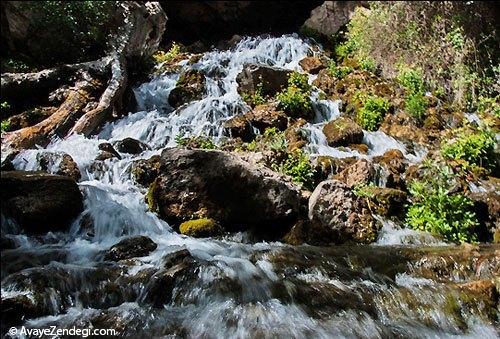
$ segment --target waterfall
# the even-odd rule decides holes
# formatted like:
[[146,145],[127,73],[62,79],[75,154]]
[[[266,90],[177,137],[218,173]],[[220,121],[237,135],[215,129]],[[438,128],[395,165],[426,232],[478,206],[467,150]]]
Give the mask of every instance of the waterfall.
[[[242,233],[218,238],[195,239],[175,232],[170,225],[149,211],[144,199],[146,189],[137,185],[132,177],[131,166],[134,161],[159,154],[164,147],[174,146],[177,135],[208,136],[219,142],[224,138],[223,122],[250,109],[237,93],[236,75],[248,64],[266,65],[300,71],[299,60],[313,53],[313,48],[295,34],[278,37],[247,37],[230,50],[213,50],[193,64],[180,63],[181,70],[196,69],[206,76],[206,93],[203,98],[175,109],[168,104],[168,96],[179,77],[179,73],[158,75],[134,89],[138,110],[106,124],[98,135],[90,137],[79,135],[54,140],[44,149],[28,150],[17,155],[13,162],[17,170],[40,170],[38,155],[46,152],[67,153],[75,160],[82,174],[79,186],[84,195],[84,211],[74,222],[68,234],[51,233],[40,237],[13,236],[20,247],[5,251],[5,264],[2,270],[2,297],[23,296],[33,299],[36,291],[9,278],[10,270],[23,266],[25,274],[50,282],[52,294],[42,296],[50,304],[51,315],[28,320],[23,324],[33,328],[54,325],[65,327],[89,325],[96,319],[108,319],[113,324],[128,324],[128,334],[141,337],[170,336],[213,338],[282,337],[350,338],[355,337],[385,338],[390,337],[469,337],[496,338],[497,332],[482,315],[470,310],[464,311],[459,320],[445,313],[446,295],[452,292],[445,285],[429,280],[417,280],[408,275],[400,275],[393,281],[384,273],[388,262],[397,256],[390,245],[404,245],[410,243],[408,232],[386,222],[376,246],[317,248],[306,246],[291,247],[279,242],[249,242]],[[312,156],[325,155],[341,158],[346,157],[371,158],[391,149],[399,149],[411,163],[421,160],[426,151],[409,154],[403,144],[382,132],[364,132],[364,141],[369,147],[368,154],[328,146],[321,128],[341,115],[341,101],[319,99],[316,91],[312,96],[315,119],[303,127],[309,141],[306,149]],[[162,267],[165,256],[187,248],[199,265],[176,285],[169,302],[156,308],[145,302],[152,278],[136,284],[137,277]],[[148,235],[158,246],[150,255],[129,261],[123,266],[103,264],[102,253],[115,243],[131,235]],[[137,155],[121,154],[121,159],[113,158],[104,161],[101,169],[92,167],[101,143],[117,141],[127,137],[142,141],[152,148]],[[94,226],[91,236],[82,226],[84,217]],[[358,262],[354,258],[370,258],[373,268]],[[441,245],[438,241],[422,241],[417,244]],[[55,173],[58,164],[54,162],[47,170]],[[111,286],[109,276],[122,283]],[[37,258],[30,262],[22,258]]]

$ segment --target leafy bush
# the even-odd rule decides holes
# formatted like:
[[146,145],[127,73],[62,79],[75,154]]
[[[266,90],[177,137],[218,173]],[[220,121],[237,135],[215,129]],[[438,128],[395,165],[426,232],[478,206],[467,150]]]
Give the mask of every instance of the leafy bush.
[[444,157],[448,159],[465,161],[465,169],[469,169],[474,166],[481,166],[488,169],[494,166],[495,162],[495,151],[496,141],[495,134],[490,130],[486,128],[478,129],[474,129],[470,127],[465,127],[455,131],[455,138],[450,141],[444,142],[441,148],[441,152]]
[[427,101],[425,97],[422,92],[418,92],[408,95],[405,99],[405,107],[409,114],[419,121],[422,121],[424,117],[427,110]]
[[314,187],[314,178],[315,172],[314,168],[311,164],[309,156],[306,153],[299,149],[299,150],[289,154],[285,161],[279,166],[279,171],[285,174],[290,176],[294,182],[302,184],[306,189],[312,190]]
[[423,93],[425,89],[424,87],[424,83],[421,71],[417,69],[410,68],[405,66],[400,66],[399,73],[397,79],[400,84],[405,88],[410,95],[417,93]]
[[453,174],[449,167],[436,164],[426,163],[424,166],[424,171],[421,179],[413,181],[409,188],[411,196],[411,204],[408,209],[406,217],[406,223],[412,228],[417,230],[426,231],[436,235],[442,236],[444,239],[455,242],[469,242],[478,240],[475,230],[479,223],[473,211],[473,202],[462,194],[458,193],[452,193],[451,190],[454,186],[455,182]]
[[312,106],[311,101],[309,97],[310,93],[301,89],[294,84],[288,86],[285,90],[279,93],[276,98],[278,101],[278,108],[285,111],[291,115],[297,117],[306,114],[312,110]]
[[207,137],[200,136],[194,137],[183,137],[182,135],[178,135],[174,138],[178,146],[188,147],[188,148],[211,149],[216,149],[217,145],[213,142],[211,138]]
[[180,55],[181,51],[180,45],[179,45],[175,42],[173,42],[171,47],[168,52],[162,51],[160,50],[154,53],[152,56],[153,59],[156,64],[160,64],[166,62],[168,62],[172,60],[176,57]]
[[2,120],[1,122],[1,126],[0,128],[1,132],[8,132],[10,129],[10,122],[7,118],[6,120]]
[[359,60],[359,65],[362,70],[368,71],[374,73],[376,73],[375,72],[377,68],[376,62],[371,58],[369,57],[364,57]]
[[264,97],[263,90],[263,82],[260,82],[256,87],[255,93],[252,94],[242,93],[242,98],[246,103],[252,107],[254,107],[258,105],[266,103],[267,99],[265,95]]
[[365,101],[363,107],[358,110],[357,116],[357,120],[360,125],[366,130],[370,131],[374,131],[378,129],[383,120],[385,115],[389,109],[389,103],[387,99],[375,96],[369,96]]
[[297,87],[299,89],[304,92],[310,92],[312,88],[312,87],[308,82],[308,75],[297,72],[293,71],[295,72],[290,73],[288,79],[288,85]]
[[277,128],[273,127],[271,128],[267,128],[264,133],[248,144],[247,143],[246,149],[250,151],[263,151],[268,150],[276,152],[286,152],[287,144],[284,132],[280,131]]
[[339,79],[342,79],[353,71],[354,70],[350,67],[346,66],[339,66],[334,62],[336,61],[331,60],[328,65],[328,74]]
[[497,117],[500,117],[500,105],[499,103],[500,99],[500,95],[494,98],[490,97],[482,97],[484,96],[479,97],[478,101],[477,102],[477,111],[480,113],[487,113],[492,114]]

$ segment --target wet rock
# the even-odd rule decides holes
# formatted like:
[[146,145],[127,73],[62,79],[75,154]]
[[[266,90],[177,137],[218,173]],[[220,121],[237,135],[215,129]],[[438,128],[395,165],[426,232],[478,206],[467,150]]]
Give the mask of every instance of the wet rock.
[[114,143],[114,146],[118,152],[132,154],[139,154],[146,150],[150,149],[149,146],[142,142],[138,140],[131,138],[125,138],[125,139],[118,141]]
[[499,294],[494,281],[492,280],[480,280],[476,281],[473,281],[459,285],[459,288],[468,293],[470,293],[476,296],[480,296],[484,300],[490,302],[492,307],[497,307],[499,298]]
[[2,190],[1,194],[2,202],[2,211],[7,215],[13,217],[16,221],[28,234],[38,233],[44,233],[50,231],[66,230],[69,227],[71,222],[83,209],[83,198],[75,181],[69,177],[49,174],[41,172],[10,171],[12,172],[1,172],[1,180]]
[[200,218],[202,219],[197,219],[186,221],[180,224],[179,229],[180,233],[186,235],[193,237],[208,237],[217,235],[221,233],[221,229],[219,225],[212,219],[204,218]]
[[1,246],[1,250],[13,249],[17,247],[19,247],[18,246],[15,241],[11,238],[7,237],[2,234],[1,237],[1,243],[0,241]]
[[375,170],[372,163],[365,159],[361,159],[356,162],[345,169],[341,172],[337,174],[334,178],[345,183],[349,187],[351,188],[357,185],[367,184],[374,181],[375,175]]
[[287,141],[288,146],[287,147],[288,152],[294,152],[299,149],[305,146],[308,142],[307,136],[303,133],[302,128],[306,123],[305,119],[299,118],[285,130],[285,138]]
[[160,155],[155,155],[148,159],[141,159],[133,162],[131,171],[134,178],[138,183],[146,187],[150,185],[159,174],[160,170]]
[[299,64],[305,72],[312,74],[318,74],[320,70],[324,69],[328,66],[327,65],[325,61],[317,57],[306,57],[299,62]]
[[362,195],[370,200],[372,212],[386,217],[393,216],[402,217],[404,216],[407,194],[402,191],[397,189],[387,188],[372,186],[368,186],[361,189]]
[[245,227],[252,225],[258,226],[260,230],[276,230],[294,220],[299,210],[300,202],[300,191],[296,185],[286,182],[283,177],[265,168],[246,162],[236,155],[219,151],[193,150],[173,148],[163,150],[161,157],[161,175],[151,184],[148,194],[148,200],[151,208],[158,211],[159,215],[170,223],[176,224],[196,218],[212,218],[221,224],[225,228],[230,228],[238,225]]
[[323,132],[327,139],[329,146],[333,147],[342,146],[346,146],[350,144],[361,144],[364,134],[362,129],[359,125],[349,118],[342,117],[337,119],[326,124],[323,128]]
[[157,248],[157,244],[152,241],[149,237],[143,236],[134,236],[122,240],[116,244],[111,247],[105,254],[104,259],[111,261],[118,261],[132,258],[137,257],[141,257],[146,256]]
[[184,281],[195,278],[195,271],[198,265],[189,253],[184,250],[181,251],[170,254],[164,259],[164,266],[152,276],[145,288],[145,293],[141,299],[141,301],[150,304],[156,308],[161,308],[171,300],[173,289],[178,285],[181,280]]
[[358,152],[361,154],[368,154],[369,150],[369,149],[368,145],[364,144],[360,143],[362,144],[349,144],[348,147],[349,148]]
[[43,304],[37,303],[35,299],[28,294],[21,294],[5,296],[2,292],[1,304],[2,314],[1,318],[2,322],[2,327],[8,328],[9,327],[19,325],[26,319],[35,318],[50,314],[50,311],[45,308]]
[[265,96],[273,96],[287,86],[288,81],[288,77],[291,71],[274,67],[267,66],[247,65],[238,75],[236,79],[238,86],[238,92],[241,94],[254,94],[259,86],[261,86],[262,92],[261,94]]
[[[110,143],[102,143],[98,145],[98,149],[103,152],[95,159],[97,160],[103,160],[114,157],[121,159],[121,157],[117,151],[115,149]],[[105,159],[96,159],[100,157]]]
[[179,107],[184,104],[193,101],[201,99],[205,91],[205,76],[198,70],[191,69],[186,71],[181,74],[175,88],[170,92],[168,99],[169,104],[175,108]]
[[343,243],[348,241],[352,241],[360,243],[369,243],[375,240],[378,232],[374,221],[366,205],[364,200],[357,197],[347,185],[337,180],[328,180],[320,183],[313,192],[309,200],[309,217],[310,225],[308,239],[311,244],[318,244]]
[[315,172],[320,180],[318,181],[323,181],[336,174],[341,172],[348,167],[353,164],[358,160],[354,157],[344,158],[336,158],[329,156],[319,156],[313,159],[313,165],[315,169]]
[[499,232],[500,228],[500,196],[497,189],[493,191],[469,193],[468,197],[473,201],[475,213],[483,227],[481,227],[483,234],[479,234],[482,241],[495,241],[495,232]]
[[325,1],[323,4],[312,10],[309,18],[304,22],[303,27],[304,28],[326,38],[331,36],[339,31],[341,27],[342,27],[348,23],[354,14],[355,9],[367,3],[364,1]]
[[55,174],[68,176],[72,178],[77,181],[81,178],[81,174],[77,164],[70,155],[65,153],[51,152],[44,152],[37,155],[37,159],[39,163],[41,170],[51,173]]
[[386,186],[388,187],[401,189],[405,189],[406,187],[403,177],[407,167],[406,159],[401,151],[396,149],[392,149],[387,151],[381,156],[373,158],[373,161],[383,167],[387,171]]
[[330,97],[331,96],[336,92],[335,85],[335,78],[330,75],[327,69],[322,69],[318,74],[317,78],[314,80],[312,84],[323,91],[326,95]]
[[264,132],[266,128],[276,128],[279,130],[284,130],[287,126],[288,119],[284,112],[277,109],[275,104],[264,104],[257,106],[251,111],[242,115],[237,116],[227,121],[224,125],[230,132],[232,137],[239,137],[244,141],[251,141],[255,136],[253,128],[256,128],[260,133]]

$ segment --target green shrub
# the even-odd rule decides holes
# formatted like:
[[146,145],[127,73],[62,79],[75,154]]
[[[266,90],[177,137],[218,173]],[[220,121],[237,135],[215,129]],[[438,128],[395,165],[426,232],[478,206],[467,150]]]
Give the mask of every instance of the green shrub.
[[383,120],[385,115],[389,109],[389,103],[387,99],[375,96],[371,96],[366,99],[363,106],[358,111],[357,116],[357,120],[360,125],[366,130],[370,131],[374,131],[378,129]]
[[346,66],[339,66],[332,60],[331,59],[328,65],[328,74],[339,79],[342,79],[353,71],[354,70],[350,67]]
[[364,57],[359,60],[359,65],[362,70],[368,71],[374,73],[376,73],[375,72],[377,68],[376,62],[371,58],[369,57]]
[[207,137],[200,136],[194,137],[184,137],[180,134],[175,137],[175,140],[178,146],[189,147],[187,148],[209,149],[217,149],[217,145],[213,142],[211,138]]
[[498,96],[493,98],[491,97],[487,97],[481,96],[478,98],[477,105],[477,111],[480,113],[487,113],[492,114],[497,117],[500,117],[500,105],[499,103],[500,99],[500,95]]
[[477,240],[476,229],[479,224],[473,210],[473,202],[461,193],[452,193],[451,190],[454,186],[455,182],[453,174],[449,167],[440,165],[428,163],[424,165],[424,171],[421,179],[413,181],[410,185],[409,189],[411,196],[411,204],[408,209],[406,217],[406,223],[413,229],[430,232],[432,234],[441,236],[445,239],[454,242],[471,242]]
[[278,152],[285,153],[287,148],[287,143],[284,132],[277,129],[278,128],[273,127],[271,128],[267,128],[262,135],[259,136],[251,142],[246,145],[246,149],[249,151],[264,151],[269,150],[274,152]]
[[280,92],[277,96],[278,104],[278,108],[285,111],[293,116],[297,117],[306,114],[312,110],[312,106],[311,101],[309,96],[309,92],[305,92],[295,85],[289,85],[284,91]]
[[290,153],[286,159],[279,167],[279,171],[285,174],[290,176],[294,182],[302,184],[306,189],[312,190],[314,187],[314,178],[315,172],[314,168],[311,164],[309,156],[301,150],[297,150],[296,152]]
[[421,71],[417,69],[414,69],[403,66],[400,66],[399,73],[397,77],[398,82],[405,88],[410,95],[417,93],[423,93],[425,89],[424,87],[424,83]]
[[264,95],[263,92],[263,82],[260,82],[256,87],[255,93],[251,94],[246,93],[242,93],[241,97],[246,103],[252,107],[266,103],[267,99]]
[[6,120],[2,120],[1,123],[1,132],[6,132],[10,131],[10,122],[7,118]]
[[288,79],[288,85],[297,87],[301,91],[309,93],[311,91],[312,87],[308,82],[308,75],[297,72],[293,71],[295,72],[290,73]]
[[153,59],[156,64],[160,64],[166,62],[168,62],[172,60],[176,57],[180,55],[181,51],[180,45],[179,45],[175,42],[173,42],[171,47],[168,52],[162,51],[160,50],[154,53],[152,56]]
[[419,121],[423,121],[427,108],[427,101],[424,95],[420,92],[416,92],[409,95],[405,98],[405,107],[409,114]]
[[466,127],[456,130],[454,139],[442,143],[441,152],[445,158],[453,160],[461,160],[465,161],[465,170],[475,166],[480,166],[490,170],[495,164],[495,151],[496,141],[495,134],[487,128],[475,129],[468,127]]

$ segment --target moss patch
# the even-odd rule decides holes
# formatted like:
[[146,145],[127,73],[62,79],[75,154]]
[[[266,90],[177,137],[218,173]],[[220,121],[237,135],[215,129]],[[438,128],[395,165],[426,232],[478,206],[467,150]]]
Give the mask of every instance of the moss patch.
[[180,233],[186,235],[194,237],[204,237],[213,236],[221,233],[220,227],[215,220],[207,218],[196,219],[187,221],[182,223],[179,228]]

